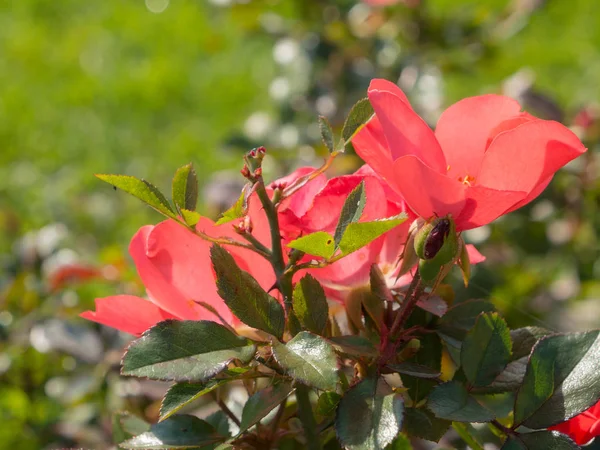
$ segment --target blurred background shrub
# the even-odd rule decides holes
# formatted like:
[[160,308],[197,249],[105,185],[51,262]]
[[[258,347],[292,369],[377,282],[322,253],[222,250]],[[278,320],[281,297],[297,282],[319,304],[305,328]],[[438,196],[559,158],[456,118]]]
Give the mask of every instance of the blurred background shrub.
[[[444,108],[462,97],[492,92],[515,96],[529,112],[571,125],[591,150],[560,173],[543,195],[531,205],[467,236],[489,259],[477,269],[467,292],[458,286],[457,301],[471,297],[491,297],[513,327],[530,324],[561,330],[600,327],[600,282],[598,149],[600,136],[600,3],[595,0],[403,0],[389,6],[377,6],[390,1],[260,0],[60,0],[6,0],[0,10],[0,448],[39,449],[65,447],[107,448],[124,437],[123,423],[135,427],[130,416],[113,419],[112,412],[124,410],[155,421],[163,385],[119,378],[118,361],[129,338],[76,317],[92,306],[94,297],[126,292],[144,294],[126,251],[128,241],[139,226],[160,220],[156,214],[94,178],[92,173],[124,173],[147,178],[166,189],[176,168],[191,161],[199,173],[205,195],[200,210],[214,217],[238,195],[241,179],[236,174],[243,151],[265,144],[272,156],[266,169],[270,179],[300,165],[318,165],[326,152],[319,140],[317,115],[325,115],[337,127],[353,102],[365,96],[370,79],[381,76],[397,82],[407,93],[417,111],[433,125]],[[360,163],[349,147],[348,154],[336,162],[334,172],[352,172]]]

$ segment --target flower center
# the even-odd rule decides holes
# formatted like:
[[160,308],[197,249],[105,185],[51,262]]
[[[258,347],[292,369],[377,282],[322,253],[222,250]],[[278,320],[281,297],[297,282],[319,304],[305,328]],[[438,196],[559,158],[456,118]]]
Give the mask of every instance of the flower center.
[[475,177],[468,175],[463,176],[465,177],[459,177],[458,180],[459,182],[468,186],[471,186],[475,184]]

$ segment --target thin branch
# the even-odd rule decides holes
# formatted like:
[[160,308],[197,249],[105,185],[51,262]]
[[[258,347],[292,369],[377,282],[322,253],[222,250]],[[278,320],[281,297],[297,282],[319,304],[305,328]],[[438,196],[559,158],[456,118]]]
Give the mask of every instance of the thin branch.
[[213,398],[223,412],[239,427],[241,426],[241,422],[240,421],[227,406],[218,396],[215,392],[211,392],[211,394]]

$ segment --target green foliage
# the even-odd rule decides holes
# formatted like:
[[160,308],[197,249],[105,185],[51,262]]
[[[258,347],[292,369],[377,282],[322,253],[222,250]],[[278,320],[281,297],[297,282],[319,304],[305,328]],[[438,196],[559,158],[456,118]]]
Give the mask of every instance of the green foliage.
[[438,418],[431,412],[427,409],[423,408],[405,408],[404,413],[404,417],[403,428],[404,432],[411,436],[415,436],[424,439],[435,442],[439,441],[447,431],[451,424],[450,421]]
[[321,337],[305,331],[299,333],[285,345],[278,342],[273,342],[273,355],[282,368],[293,378],[308,385],[324,390],[335,389],[338,379],[338,361],[331,345]]
[[159,212],[167,217],[176,218],[175,212],[169,202],[161,191],[153,185],[145,180],[136,178],[131,176],[119,175],[113,175],[97,174],[96,177],[130,194],[139,199]]
[[217,278],[218,293],[236,316],[246,324],[264,331],[280,339],[283,335],[284,325],[284,313],[282,307],[276,299],[267,293],[249,273],[240,269],[231,255],[224,249],[216,244],[211,249],[211,258]]
[[493,420],[495,417],[493,413],[474,398],[467,390],[465,386],[456,381],[450,381],[434,388],[428,398],[427,406],[438,418],[460,422],[487,422]]
[[512,436],[506,441],[501,450],[535,450],[539,449],[556,450],[575,450],[580,449],[569,437],[557,432],[542,431],[532,433],[522,434],[512,437]]
[[344,202],[336,228],[334,236],[334,240],[336,248],[339,247],[341,241],[349,225],[353,223],[358,222],[364,210],[366,202],[366,197],[364,183],[362,181],[357,187],[352,190]]
[[340,401],[337,411],[335,425],[337,437],[344,446],[351,450],[381,450],[391,443],[401,430],[402,424],[402,416],[404,408],[402,398],[396,394],[383,395],[377,392],[377,379],[369,378],[362,381],[347,391]]
[[335,148],[334,147],[334,135],[331,126],[326,117],[320,115],[318,119],[319,123],[319,129],[322,141],[330,153],[334,152]]
[[160,414],[160,420],[165,420],[185,406],[202,396],[216,389],[230,380],[226,379],[213,379],[203,383],[177,383],[170,387],[166,393],[161,403]]
[[593,405],[600,399],[600,376],[596,364],[600,357],[600,331],[546,336],[535,345],[529,359],[523,383],[517,394],[515,402],[515,424],[534,429],[546,428],[579,414]]
[[172,198],[175,205],[179,210],[184,209],[190,211],[195,211],[197,205],[198,193],[198,182],[197,175],[191,163],[178,169],[176,172],[172,182]]
[[132,342],[128,348],[122,363],[122,374],[159,380],[176,381],[204,381],[224,370],[230,362],[235,359],[247,364],[253,357],[257,347],[249,340],[235,335],[225,327],[210,321],[177,321],[169,320],[160,323],[146,331],[143,336]]
[[343,254],[347,255],[365,246],[392,229],[406,221],[407,215],[404,213],[396,216],[374,221],[350,223],[348,224],[339,243],[339,247]]
[[307,330],[317,334],[323,334],[328,321],[328,306],[324,290],[318,281],[311,275],[307,273],[296,285],[293,292],[293,309],[302,327]]
[[246,193],[243,191],[231,208],[225,211],[222,215],[216,222],[217,225],[219,225],[230,222],[234,220],[242,218],[246,213]]
[[242,414],[240,429],[239,434],[241,434],[264,418],[268,413],[283,402],[293,391],[292,387],[287,383],[282,382],[262,389],[250,397],[244,406]]
[[474,327],[468,333],[462,345],[461,356],[462,369],[469,383],[474,387],[490,385],[504,369],[510,360],[512,345],[510,332],[506,323],[497,313],[481,314],[477,320]]
[[367,122],[374,113],[373,109],[368,99],[365,98],[358,101],[352,108],[345,121],[342,131],[342,135],[343,143],[348,143],[356,132]]
[[318,231],[299,238],[292,241],[288,244],[288,247],[301,251],[308,254],[322,257],[328,259],[332,257],[336,249],[333,236],[326,232],[322,231]]
[[138,449],[154,450],[163,449],[176,449],[199,448],[222,441],[226,438],[218,434],[213,426],[206,422],[194,416],[182,415],[177,415],[151,426],[150,430],[120,444],[120,447],[133,450]]

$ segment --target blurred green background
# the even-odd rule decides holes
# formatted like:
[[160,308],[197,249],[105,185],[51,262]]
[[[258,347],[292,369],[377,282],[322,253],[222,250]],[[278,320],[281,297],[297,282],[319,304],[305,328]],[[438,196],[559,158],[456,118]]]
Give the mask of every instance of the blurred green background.
[[[353,102],[365,96],[371,78],[382,77],[398,82],[408,94],[416,110],[433,125],[444,107],[465,96],[494,92],[515,96],[529,112],[571,125],[591,150],[582,158],[566,167],[535,203],[467,236],[489,259],[476,270],[469,290],[459,289],[458,298],[491,297],[513,327],[534,324],[561,331],[600,327],[600,285],[598,144],[600,136],[600,3],[595,0],[408,0],[385,8],[348,0],[102,0],[5,0],[0,8],[0,448],[39,449],[66,447],[109,448],[120,436],[110,413],[125,409],[154,421],[163,386],[118,378],[118,363],[127,337],[81,320],[76,315],[92,306],[94,297],[124,292],[143,293],[127,257],[127,243],[139,226],[160,220],[152,211],[94,178],[93,173],[124,173],[146,178],[167,191],[174,169],[191,161],[197,168],[205,195],[201,211],[214,216],[238,194],[241,154],[254,146],[265,145],[273,157],[266,169],[271,178],[300,165],[319,164],[325,151],[320,142],[316,117],[325,114],[337,128]],[[335,163],[335,172],[348,172],[360,163],[350,152]]]

